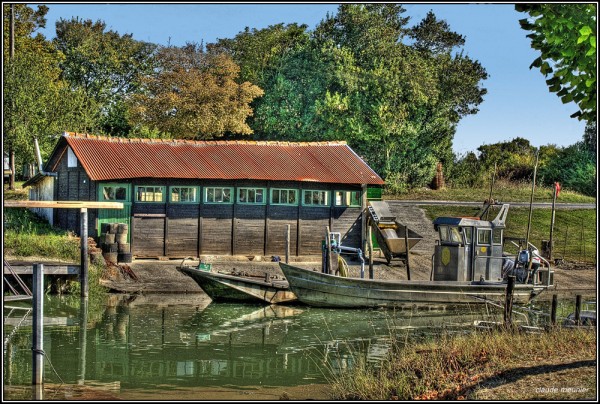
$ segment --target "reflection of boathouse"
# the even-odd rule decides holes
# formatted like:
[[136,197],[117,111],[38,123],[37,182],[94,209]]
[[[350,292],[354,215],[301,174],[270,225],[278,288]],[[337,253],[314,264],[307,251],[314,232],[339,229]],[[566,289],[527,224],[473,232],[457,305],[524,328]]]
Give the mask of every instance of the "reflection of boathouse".
[[[290,224],[290,254],[295,255],[320,255],[325,228],[341,233],[346,246],[360,247],[362,236],[362,215],[368,186],[380,187],[383,183],[380,177],[343,142],[318,142],[302,143],[280,142],[160,140],[116,138],[66,133],[60,139],[44,168],[45,173],[54,184],[54,200],[105,201],[123,202],[124,210],[91,209],[88,215],[90,236],[100,236],[102,223],[120,222],[129,224],[129,240],[133,256],[160,257],[199,256],[205,254],[234,255],[285,255],[285,232]],[[53,220],[57,227],[74,230],[79,229],[79,211],[55,208]],[[29,182],[34,190],[43,183]]]

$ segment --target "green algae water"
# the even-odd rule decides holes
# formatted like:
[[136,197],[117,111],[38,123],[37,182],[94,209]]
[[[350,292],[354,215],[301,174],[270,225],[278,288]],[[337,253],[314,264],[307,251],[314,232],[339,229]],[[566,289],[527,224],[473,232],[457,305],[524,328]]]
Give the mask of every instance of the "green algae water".
[[[442,333],[461,333],[472,332],[477,321],[501,321],[501,309],[487,305],[476,305],[458,310],[423,309],[415,310],[349,310],[313,308],[301,305],[280,305],[264,306],[213,302],[204,294],[181,295],[108,295],[104,306],[91,310],[82,310],[58,296],[45,296],[43,345],[46,358],[44,364],[44,400],[78,398],[71,394],[73,386],[88,387],[86,399],[162,400],[183,398],[200,400],[207,399],[208,390],[214,393],[211,397],[238,399],[248,392],[271,388],[286,389],[298,386],[327,384],[330,377],[339,375],[359,360],[365,360],[375,365],[386,355],[393,341],[435,338]],[[4,400],[31,400],[32,361],[31,314],[26,304],[4,306]],[[540,319],[532,318],[531,311],[517,316],[515,320],[533,324]]]

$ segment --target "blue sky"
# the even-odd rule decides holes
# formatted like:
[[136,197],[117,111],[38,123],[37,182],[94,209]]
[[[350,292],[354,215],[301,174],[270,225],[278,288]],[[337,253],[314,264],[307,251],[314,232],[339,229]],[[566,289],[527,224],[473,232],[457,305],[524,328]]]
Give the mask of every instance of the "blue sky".
[[[407,11],[404,16],[411,16],[410,24],[417,24],[431,9],[439,19],[446,20],[452,30],[466,37],[465,53],[482,64],[490,76],[482,85],[489,90],[477,114],[464,117],[457,127],[453,149],[458,154],[476,150],[478,146],[511,140],[516,137],[526,138],[536,147],[549,144],[566,147],[582,139],[585,123],[569,116],[578,110],[574,103],[563,104],[555,94],[549,92],[543,75],[536,69],[530,70],[529,65],[539,54],[531,48],[525,31],[520,28],[518,21],[527,15],[516,12],[512,4],[441,4],[403,3]],[[329,13],[334,14],[338,6],[332,3],[278,4],[204,4],[200,3],[78,4],[60,4],[46,3],[49,8],[46,28],[40,32],[50,39],[55,36],[55,23],[59,18],[69,19],[73,17],[104,21],[108,28],[123,34],[132,34],[134,39],[160,44],[182,45],[188,42],[214,42],[219,38],[232,38],[246,27],[261,29],[277,23],[305,23],[312,29]]]

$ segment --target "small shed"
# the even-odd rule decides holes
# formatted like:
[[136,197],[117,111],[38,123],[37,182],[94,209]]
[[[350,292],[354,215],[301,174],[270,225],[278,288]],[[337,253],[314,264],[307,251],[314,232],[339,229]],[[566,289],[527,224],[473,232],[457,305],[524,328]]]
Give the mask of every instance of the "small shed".
[[[360,247],[364,236],[362,219],[366,205],[368,188],[380,188],[385,182],[344,142],[209,141],[136,139],[98,136],[66,132],[61,136],[43,171],[55,174],[53,194],[56,200],[101,201],[124,202],[124,210],[91,209],[88,215],[90,236],[100,236],[103,223],[126,223],[129,227],[129,241],[133,257],[178,257],[209,255],[285,255],[285,232],[290,224],[290,254],[295,255],[320,255],[326,227],[342,234],[343,245]],[[79,218],[77,212],[61,209],[54,209],[54,226],[77,231]]]

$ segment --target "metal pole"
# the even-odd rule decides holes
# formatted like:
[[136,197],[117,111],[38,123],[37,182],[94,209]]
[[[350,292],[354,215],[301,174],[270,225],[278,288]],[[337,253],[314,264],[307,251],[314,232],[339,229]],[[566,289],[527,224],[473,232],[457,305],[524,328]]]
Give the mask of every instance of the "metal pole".
[[287,224],[286,227],[286,236],[285,240],[286,242],[285,261],[286,264],[289,263],[290,249],[290,224]]
[[408,228],[405,224],[404,228],[405,228],[404,236],[406,251],[406,265],[407,275],[407,279],[410,280],[410,272],[409,253],[408,233]]
[[530,206],[528,222],[526,238],[525,243],[525,248],[529,247],[528,246],[530,231],[532,216],[532,205],[533,203],[535,186],[537,170],[539,153],[539,149],[537,152],[536,150],[536,160],[535,164],[532,184],[532,188],[530,200]]
[[551,222],[549,240],[549,244],[548,261],[552,263],[553,241],[553,234],[555,219],[555,206],[557,195],[556,189],[556,185],[552,188],[554,188],[552,205],[551,218]]
[[369,279],[374,279],[373,257],[373,253],[372,232],[371,221],[372,220],[368,219],[369,224],[367,228],[368,235],[368,239],[367,244],[368,242],[369,260]]
[[81,242],[80,277],[80,283],[81,297],[84,298],[88,297],[88,231],[87,208],[81,208],[80,221],[80,238]]
[[[497,163],[495,162],[494,166],[494,170],[493,174],[490,188],[490,192],[488,200],[488,203],[491,204],[492,202],[492,196],[493,188],[495,180],[495,177],[497,169]],[[489,215],[489,210],[490,209],[486,210],[486,220],[488,219]]]
[[80,303],[80,323],[79,327],[80,347],[80,362],[79,377],[78,384],[82,386],[85,382],[86,376],[86,358],[87,336],[87,329],[88,307],[88,298],[81,298]]
[[43,347],[43,291],[44,287],[43,276],[43,264],[33,264],[33,322],[32,345],[33,358],[32,367],[32,385],[39,385],[43,384],[43,358],[44,354]]

